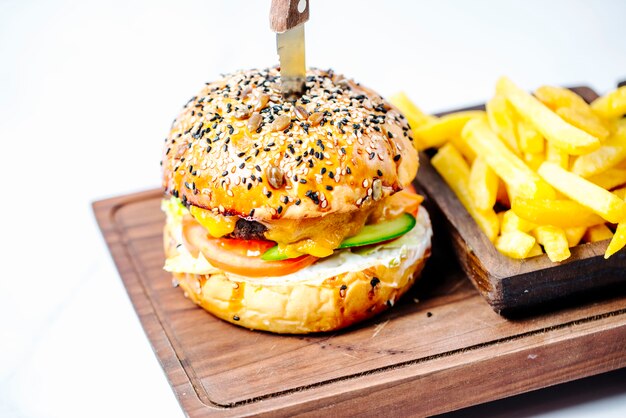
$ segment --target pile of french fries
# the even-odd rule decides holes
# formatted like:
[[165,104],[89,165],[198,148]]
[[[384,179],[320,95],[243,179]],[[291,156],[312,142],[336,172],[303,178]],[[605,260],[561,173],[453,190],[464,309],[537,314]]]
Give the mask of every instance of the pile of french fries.
[[389,99],[407,118],[415,135],[414,143],[419,150],[438,149],[431,162],[482,230],[500,252],[512,258],[521,259],[546,254],[554,263],[570,258],[570,248],[584,242],[593,242],[610,239],[605,259],[626,246],[626,117],[626,87],[622,87],[588,104],[574,92],[560,87],[542,86],[531,95],[503,76],[497,83],[495,95],[486,105],[486,111],[464,111],[437,117],[425,114],[402,92]]

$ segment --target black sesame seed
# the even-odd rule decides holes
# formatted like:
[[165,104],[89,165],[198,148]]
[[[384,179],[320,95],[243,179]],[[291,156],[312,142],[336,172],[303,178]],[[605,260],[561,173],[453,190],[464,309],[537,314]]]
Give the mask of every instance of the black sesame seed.
[[234,315],[233,318],[234,321],[239,321],[240,319],[240,317],[236,315]]
[[222,172],[222,175],[223,177],[228,175],[228,171],[226,170]]
[[334,188],[330,185],[327,185],[326,188],[327,190],[332,191],[333,189]]
[[327,170],[326,167],[324,167],[321,169],[321,173],[322,175],[326,173]]
[[300,205],[301,204],[301,200],[299,199],[295,201],[295,205]]
[[302,184],[306,184],[307,182],[307,180],[305,179],[301,179],[298,181]]
[[243,169],[245,167],[245,163],[241,163],[239,166],[239,169]]
[[277,210],[278,214],[281,214],[283,210],[283,207],[282,206],[278,206]]
[[351,174],[352,174],[352,170],[350,170],[350,167],[346,167],[346,173]]
[[394,137],[392,133],[389,131],[387,133],[388,138],[391,139]]
[[319,201],[319,196],[317,192],[313,192],[312,190],[308,190],[305,194],[305,196],[310,198],[315,204],[319,204],[320,200]]
[[258,172],[261,172],[262,170],[260,166],[258,165],[256,165],[255,168]]
[[379,170],[381,169],[377,170],[377,173],[380,178],[383,174],[381,170]]
[[370,152],[369,155],[369,159],[371,160],[375,157],[375,153],[374,152]]
[[328,174],[331,179],[334,179],[334,172],[330,171],[329,174]]
[[400,160],[401,156],[402,155],[398,154],[394,156],[393,159],[396,162]]
[[376,277],[374,277],[370,282],[370,283],[372,287],[376,287],[380,282],[380,279]]

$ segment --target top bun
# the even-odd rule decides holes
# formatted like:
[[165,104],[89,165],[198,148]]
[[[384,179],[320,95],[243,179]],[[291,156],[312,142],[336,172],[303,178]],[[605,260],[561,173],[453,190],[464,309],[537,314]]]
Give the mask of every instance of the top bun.
[[305,94],[294,103],[284,100],[281,95],[279,69],[238,71],[207,85],[191,99],[174,122],[164,148],[163,165],[163,184],[166,192],[180,198],[184,204],[197,206],[224,215],[234,215],[255,220],[295,219],[321,216],[332,213],[349,212],[368,207],[408,185],[416,175],[418,164],[417,153],[412,144],[412,134],[405,118],[379,95],[355,82],[333,72],[314,69],[307,71]]

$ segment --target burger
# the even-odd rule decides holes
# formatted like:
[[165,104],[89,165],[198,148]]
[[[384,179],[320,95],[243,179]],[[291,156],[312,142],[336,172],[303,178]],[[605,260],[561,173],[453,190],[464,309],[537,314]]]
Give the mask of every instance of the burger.
[[279,68],[235,72],[207,85],[184,106],[165,141],[162,166],[165,197],[161,206],[166,215],[164,234],[165,268],[188,298],[220,319],[251,329],[297,334],[337,330],[368,318],[394,305],[418,278],[430,252],[432,231],[428,214],[421,206],[422,198],[411,186],[419,165],[410,127],[402,114],[373,91],[330,70],[308,69],[304,94],[294,102],[281,97]]

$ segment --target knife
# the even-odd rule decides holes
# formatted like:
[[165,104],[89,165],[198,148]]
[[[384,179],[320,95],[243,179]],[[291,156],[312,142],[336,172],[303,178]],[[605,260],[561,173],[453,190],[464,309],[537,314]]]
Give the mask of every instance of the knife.
[[277,51],[279,56],[281,81],[281,91],[284,98],[294,100],[301,96],[304,90],[305,77],[306,71],[305,56],[304,24],[309,18],[309,0],[272,0],[270,15],[270,28],[277,33]]

